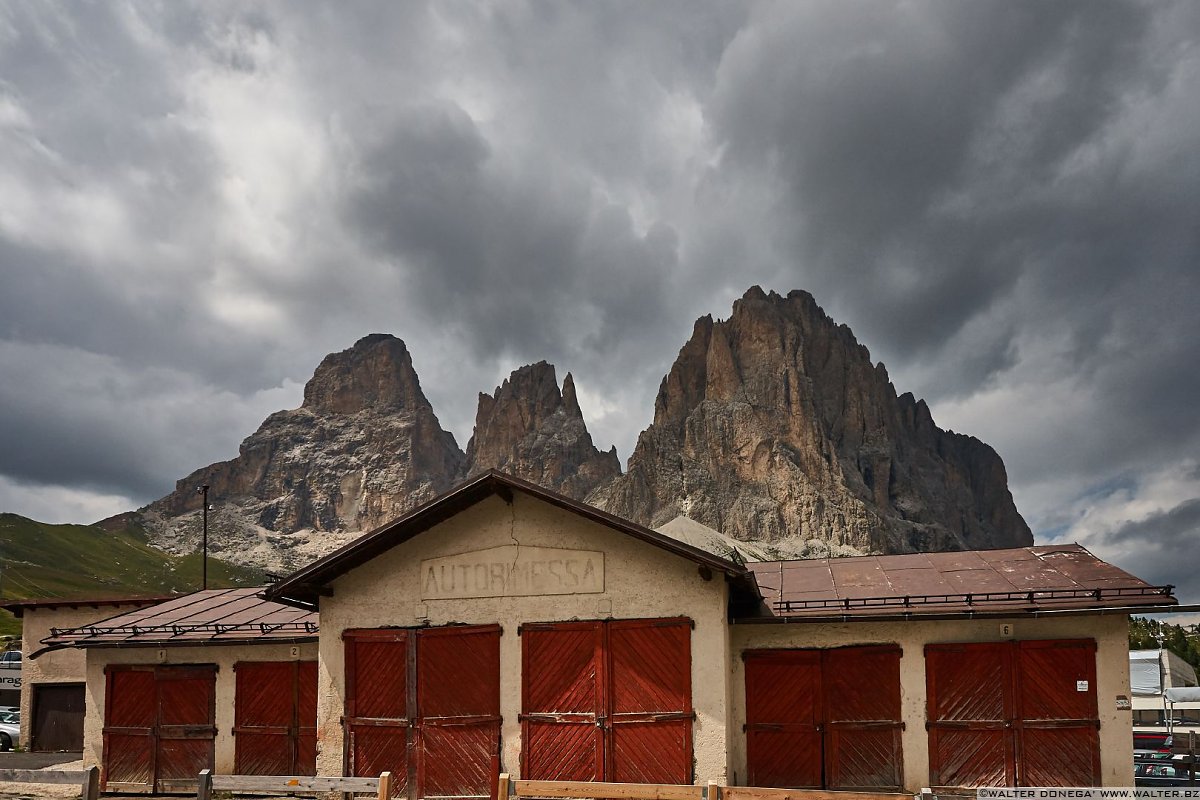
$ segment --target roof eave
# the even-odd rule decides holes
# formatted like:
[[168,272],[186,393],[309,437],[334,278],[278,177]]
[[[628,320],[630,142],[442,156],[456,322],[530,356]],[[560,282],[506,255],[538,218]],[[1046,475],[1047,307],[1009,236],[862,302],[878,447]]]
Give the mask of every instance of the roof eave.
[[268,588],[264,595],[267,599],[303,608],[316,609],[322,589],[336,578],[493,495],[498,495],[508,503],[512,502],[513,491],[518,491],[626,534],[733,577],[741,577],[749,572],[745,567],[588,505],[495,470],[489,471],[414,509],[407,515],[377,528]]

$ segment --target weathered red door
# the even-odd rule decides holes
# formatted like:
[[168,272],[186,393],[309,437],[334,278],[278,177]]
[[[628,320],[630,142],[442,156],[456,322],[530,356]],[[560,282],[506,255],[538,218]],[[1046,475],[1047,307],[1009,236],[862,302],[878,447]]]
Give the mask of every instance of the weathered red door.
[[1015,722],[1018,746],[1018,782],[1025,786],[1096,786],[1100,779],[1099,724],[1095,677],[1095,659],[1096,647],[1094,640],[1068,640],[1064,641],[1028,641],[1018,643],[1016,664],[1018,691],[1016,695]]
[[215,729],[215,665],[194,666],[112,666],[107,669],[106,702],[106,722],[104,730],[104,776],[106,791],[186,792],[195,788],[200,770],[213,767]]
[[419,797],[489,797],[494,783],[500,742],[499,675],[499,627],[490,626],[466,629],[438,628],[419,631],[417,641],[417,730],[418,734],[417,763]]
[[927,645],[925,651],[927,686],[927,726],[929,737],[931,783],[940,786],[994,786],[1015,785],[1015,749],[1010,727],[1013,716],[1011,648],[1005,643]]
[[524,624],[521,629],[523,698],[522,707],[522,775],[561,780],[601,781],[604,775],[604,735],[601,710],[603,699],[604,627],[602,622]]
[[745,661],[746,703],[747,780],[749,785],[763,787],[820,788],[823,784],[821,681],[819,650],[763,650],[746,652]]
[[412,632],[404,629],[350,630],[344,633],[346,681],[346,711],[344,720],[346,740],[346,774],[357,776],[376,776],[385,771],[391,771],[394,796],[408,796],[410,783],[415,787],[415,778],[410,782],[410,756],[409,674],[416,671],[409,666],[409,643]]
[[155,685],[154,667],[146,667],[110,667],[106,669],[105,723],[103,728],[104,776],[106,791],[153,791],[156,744],[155,737],[158,707]]
[[1047,641],[926,645],[927,696],[931,783],[949,787],[1095,785],[1099,778],[1098,716],[1095,692],[1095,642],[1091,640],[1055,640]]
[[236,684],[235,697],[235,770],[237,774],[280,775],[315,775],[316,691],[316,661],[286,661],[281,662],[240,662],[235,665]]
[[522,773],[532,779],[603,780],[620,782],[687,783],[692,782],[691,621],[683,618],[598,622],[541,623],[522,625],[523,674],[523,724]]
[[746,724],[748,781],[751,785],[774,787],[856,789],[898,789],[902,783],[901,718],[899,682],[900,648],[893,646],[865,646],[818,650],[759,650],[746,652]]
[[347,631],[345,635],[347,687],[347,769],[354,775],[376,775],[385,770],[393,772],[394,795],[413,797],[489,797],[500,745],[499,684],[499,626],[457,626],[414,630],[388,629]]

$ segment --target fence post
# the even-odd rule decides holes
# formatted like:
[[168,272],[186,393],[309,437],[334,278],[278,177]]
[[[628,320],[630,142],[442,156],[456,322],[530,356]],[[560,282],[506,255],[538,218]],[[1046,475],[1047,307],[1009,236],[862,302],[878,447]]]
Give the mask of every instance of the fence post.
[[496,800],[509,800],[512,788],[512,781],[509,773],[501,773],[498,777],[497,785]]
[[199,773],[199,777],[197,791],[197,800],[210,800],[212,792],[212,771],[206,768]]
[[705,800],[720,800],[722,793],[720,786],[716,780],[709,780],[705,793]]
[[85,778],[83,782],[83,800],[99,800],[100,795],[99,788],[99,767],[94,765],[85,770]]
[[379,775],[378,796],[378,800],[389,800],[390,794],[390,787],[392,775],[391,771],[384,771]]

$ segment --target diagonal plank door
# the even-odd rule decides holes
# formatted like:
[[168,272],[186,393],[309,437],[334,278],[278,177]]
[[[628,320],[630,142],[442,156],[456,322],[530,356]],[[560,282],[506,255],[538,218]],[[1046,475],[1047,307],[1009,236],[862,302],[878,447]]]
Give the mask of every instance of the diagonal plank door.
[[900,648],[890,645],[816,649],[749,650],[745,654],[747,763],[749,784],[764,787],[898,790],[902,784],[901,720],[899,666]]
[[526,624],[522,626],[523,673],[522,774],[532,779],[664,783],[690,783],[692,779],[691,622],[685,618]]
[[818,788],[823,787],[822,726],[823,717],[819,650],[757,650],[746,652],[745,659],[747,764],[749,785],[763,787]]
[[393,773],[393,797],[479,798],[491,795],[500,749],[499,680],[499,625],[415,629],[375,629],[346,631],[346,767],[350,775],[371,776],[387,770]]
[[604,624],[588,622],[526,624],[522,626],[522,775],[532,779],[587,781],[604,780],[603,692]]
[[262,775],[315,775],[315,748],[304,739],[315,736],[316,661],[274,661],[269,662],[240,662],[234,665],[236,679],[235,698],[235,771],[239,774]]
[[1088,639],[930,645],[926,647],[931,782],[937,786],[962,787],[995,786],[1091,786],[1100,781],[1099,725],[1095,683],[1095,641]]

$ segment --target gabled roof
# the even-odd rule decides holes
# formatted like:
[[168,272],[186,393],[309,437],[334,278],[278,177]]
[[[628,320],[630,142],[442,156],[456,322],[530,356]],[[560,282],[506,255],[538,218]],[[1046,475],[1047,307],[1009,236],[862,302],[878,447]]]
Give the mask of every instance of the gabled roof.
[[316,640],[319,631],[317,613],[263,599],[261,587],[204,590],[181,596],[155,606],[133,610],[90,624],[68,629],[51,628],[51,635],[41,641],[47,650],[70,647],[162,646],[273,643]]
[[768,612],[761,615],[763,621],[874,619],[953,616],[1020,615],[1031,613],[1161,608],[1178,604],[1170,586],[1153,586],[1100,559],[1076,543],[997,550],[948,552],[751,563],[747,565],[754,573]]
[[742,577],[748,574],[745,567],[642,526],[523,480],[493,470],[487,472],[420,506],[401,518],[371,531],[268,588],[265,594],[268,599],[315,609],[318,596],[331,581],[495,494],[510,503],[514,493],[519,492],[729,576]]

